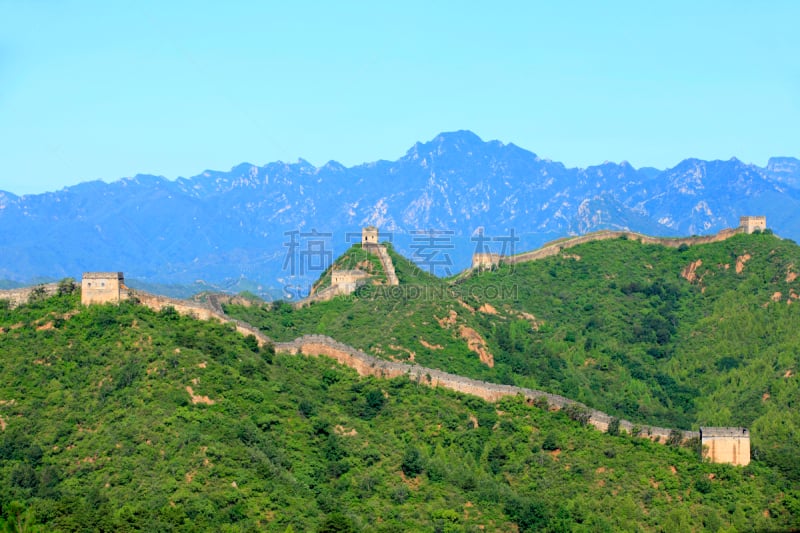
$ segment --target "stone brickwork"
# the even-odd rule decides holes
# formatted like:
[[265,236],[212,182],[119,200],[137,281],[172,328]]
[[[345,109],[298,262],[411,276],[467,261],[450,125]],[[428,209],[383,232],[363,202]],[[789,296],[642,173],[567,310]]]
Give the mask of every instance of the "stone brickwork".
[[755,230],[763,231],[767,229],[766,220],[766,216],[741,216],[740,219],[740,227],[744,232],[748,234],[752,234]]
[[715,463],[725,463],[744,466],[750,464],[750,436],[747,428],[737,427],[700,427],[700,435],[703,458]]

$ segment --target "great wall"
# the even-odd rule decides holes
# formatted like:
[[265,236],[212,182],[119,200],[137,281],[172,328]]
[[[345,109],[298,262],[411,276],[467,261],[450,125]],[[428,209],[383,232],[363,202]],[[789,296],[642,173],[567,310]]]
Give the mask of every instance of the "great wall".
[[[273,346],[276,353],[291,355],[325,356],[353,369],[360,375],[386,379],[404,377],[423,385],[443,388],[478,397],[490,402],[509,396],[520,396],[527,402],[552,410],[571,408],[585,415],[587,423],[605,433],[613,421],[618,421],[620,430],[663,443],[676,438],[683,442],[690,439],[701,439],[706,456],[710,461],[746,465],[750,460],[750,435],[746,428],[700,428],[699,432],[636,424],[627,420],[616,418],[571,399],[542,391],[481,381],[431,368],[381,359],[322,335],[305,335],[288,342],[274,342],[254,326],[230,317],[225,313],[217,295],[209,295],[206,302],[182,300],[156,295],[126,287],[121,272],[109,273],[87,273],[82,281],[82,304],[116,302],[131,299],[155,311],[171,308],[181,314],[201,320],[214,320],[230,325],[241,334],[254,336],[260,346]],[[764,217],[742,217],[742,224],[739,228],[723,230],[714,235],[684,238],[658,238],[627,231],[605,231],[554,241],[537,250],[509,257],[491,256],[502,261],[512,263],[533,261],[552,256],[566,249],[588,242],[624,237],[638,240],[645,244],[659,244],[672,247],[688,246],[722,241],[741,233],[749,233],[766,228]],[[24,304],[35,291],[48,295],[57,294],[58,283],[20,289],[0,290],[0,300],[8,300],[12,306]],[[383,247],[364,236],[363,245],[382,250],[390,266],[391,260]],[[394,278],[387,277],[390,283],[399,284],[392,265],[391,272]],[[745,223],[746,218],[755,219],[754,226]],[[481,261],[479,267],[488,266]]]
[[509,256],[502,256],[490,253],[483,253],[473,254],[472,269],[489,268],[501,263],[516,264],[533,261],[556,255],[567,249],[583,244],[591,242],[622,238],[638,241],[643,244],[655,244],[675,248],[720,242],[742,233],[748,234],[766,229],[766,218],[762,216],[741,216],[739,227],[724,229],[713,235],[682,237],[654,237],[626,230],[603,230],[579,236],[561,238],[547,243],[535,250]]

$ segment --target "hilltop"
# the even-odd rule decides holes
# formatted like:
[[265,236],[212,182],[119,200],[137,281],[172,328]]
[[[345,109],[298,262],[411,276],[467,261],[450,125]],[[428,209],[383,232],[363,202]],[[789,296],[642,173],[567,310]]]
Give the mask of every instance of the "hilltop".
[[[297,531],[510,530],[684,529],[693,528],[781,529],[797,525],[797,496],[780,471],[757,461],[745,468],[698,462],[696,449],[657,445],[645,439],[608,435],[588,428],[560,413],[551,413],[511,397],[492,405],[470,396],[419,386],[405,378],[386,380],[363,378],[327,359],[274,354],[270,346],[236,333],[231,325],[200,321],[179,315],[170,306],[157,313],[133,301],[80,308],[76,294],[61,294],[0,312],[0,426],[0,508],[4,520],[33,531],[39,523],[47,530],[250,530]],[[308,309],[341,304],[341,298]]]

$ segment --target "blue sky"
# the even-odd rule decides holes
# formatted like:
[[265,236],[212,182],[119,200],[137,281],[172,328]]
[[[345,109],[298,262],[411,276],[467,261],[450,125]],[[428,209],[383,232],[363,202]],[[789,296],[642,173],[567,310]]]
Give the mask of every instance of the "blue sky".
[[113,180],[142,172],[175,177],[196,175],[206,169],[228,169],[241,162],[293,161],[300,157],[320,166],[332,158],[347,165],[399,157],[417,141],[428,141],[441,131],[469,129],[484,138],[510,142],[573,167],[626,159],[636,166],[668,167],[687,157],[739,159],[761,165],[772,155],[800,156],[800,35],[797,31],[800,2],[607,2],[399,2],[267,2],[0,0],[0,189],[19,194],[42,192],[93,179]]

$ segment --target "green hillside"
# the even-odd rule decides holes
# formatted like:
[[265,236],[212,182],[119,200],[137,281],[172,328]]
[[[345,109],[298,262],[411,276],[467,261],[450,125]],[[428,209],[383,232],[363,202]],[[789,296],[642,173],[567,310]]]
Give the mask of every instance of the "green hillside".
[[758,461],[745,468],[700,463],[695,450],[654,444],[645,439],[608,435],[510,397],[494,406],[472,397],[420,386],[403,378],[392,380],[364,379],[326,359],[276,355],[226,326],[181,317],[170,309],[157,313],[131,303],[80,308],[75,295],[55,297],[13,310],[0,307],[0,530],[17,531],[514,531],[710,530],[788,529],[800,525],[800,498],[780,471]]
[[796,409],[800,391],[797,374],[800,367],[800,249],[795,243],[767,234],[739,235],[722,242],[675,249],[623,239],[587,243],[569,249],[557,256],[445,281],[428,277],[403,258],[393,254],[402,285],[398,291],[379,286],[366,287],[354,295],[296,310],[282,304],[260,307],[229,306],[228,313],[254,323],[275,339],[290,340],[304,333],[323,333],[383,358],[407,360],[480,379],[541,389],[563,395],[633,422],[691,429],[703,425],[742,425],[752,428],[755,457],[777,467],[800,483],[800,410]]

